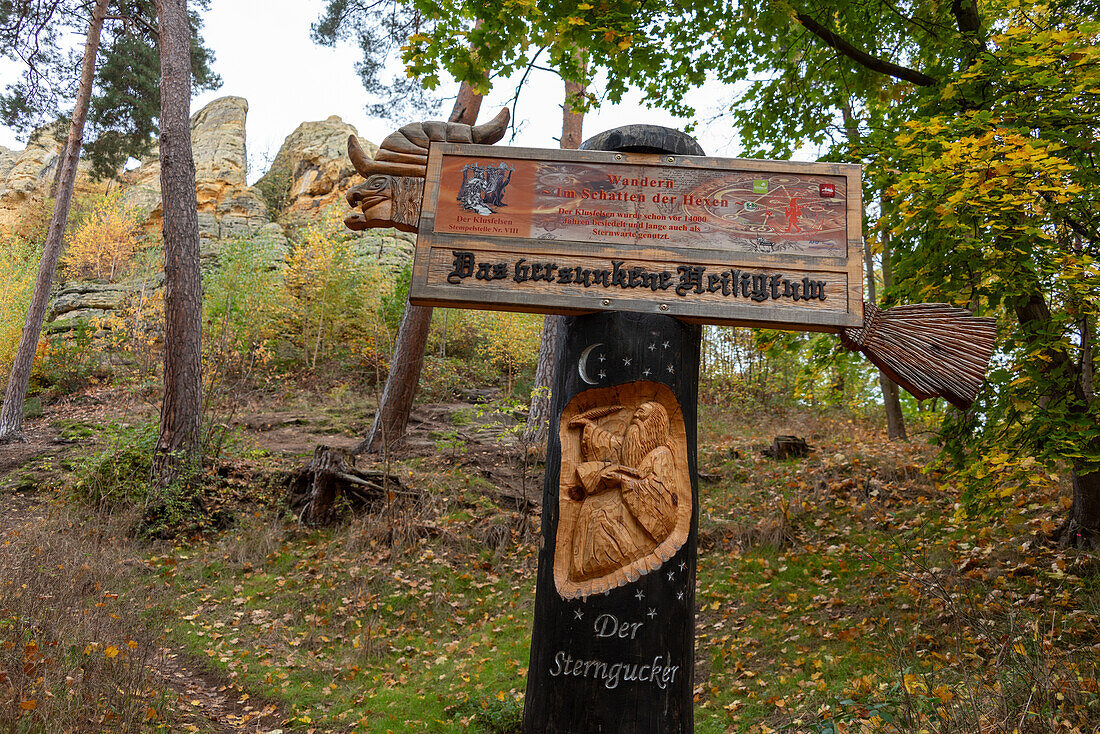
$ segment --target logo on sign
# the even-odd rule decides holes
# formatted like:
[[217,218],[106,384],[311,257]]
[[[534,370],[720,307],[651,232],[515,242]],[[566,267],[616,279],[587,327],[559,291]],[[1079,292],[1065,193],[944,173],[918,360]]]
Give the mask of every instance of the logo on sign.
[[744,209],[747,211],[754,211],[758,208],[758,204],[755,202],[748,201],[744,203]]
[[768,193],[769,189],[769,185],[767,180],[754,180],[753,185],[753,193],[758,194],[764,194]]
[[835,195],[835,184],[831,183],[821,183],[819,187],[820,196],[826,198],[833,198]]

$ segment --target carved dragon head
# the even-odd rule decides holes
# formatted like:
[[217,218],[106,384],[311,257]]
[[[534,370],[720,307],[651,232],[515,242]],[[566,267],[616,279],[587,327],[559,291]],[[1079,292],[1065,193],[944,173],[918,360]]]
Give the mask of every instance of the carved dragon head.
[[394,227],[404,231],[415,232],[418,224],[421,195],[426,174],[429,145],[434,142],[493,144],[502,138],[509,122],[509,110],[505,107],[495,118],[479,126],[434,121],[408,124],[386,137],[373,158],[367,155],[354,134],[348,137],[348,154],[355,168],[366,180],[350,189],[346,196],[349,205],[360,210],[345,219],[345,226],[356,231],[378,227]]

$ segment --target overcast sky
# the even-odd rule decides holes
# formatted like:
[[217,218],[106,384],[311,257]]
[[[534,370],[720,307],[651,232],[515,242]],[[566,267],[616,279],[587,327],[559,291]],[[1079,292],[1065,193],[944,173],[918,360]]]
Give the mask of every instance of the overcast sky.
[[[369,117],[364,108],[370,101],[353,69],[360,52],[353,46],[334,49],[316,46],[309,39],[310,26],[319,15],[323,0],[214,0],[205,16],[204,38],[215,53],[214,68],[224,81],[221,89],[198,96],[192,103],[192,113],[215,98],[234,94],[248,99],[247,140],[250,166],[249,181],[257,179],[287,137],[300,123],[336,115],[355,126],[362,137],[377,143],[397,126],[394,122]],[[518,134],[508,144],[532,147],[558,147],[554,139],[560,134],[561,118],[560,105],[564,92],[561,80],[550,72],[532,71],[517,108]],[[707,124],[733,96],[733,90],[715,81],[691,96],[698,111],[699,124],[695,133],[707,154],[735,158],[741,151],[727,120]],[[683,122],[664,112],[643,108],[637,95],[616,106],[607,105],[584,119],[584,137],[619,125],[645,123],[682,127]],[[481,109],[483,120],[511,101],[516,85],[509,80],[500,80]],[[0,127],[0,144],[17,150],[24,147],[11,132]],[[451,83],[438,92],[452,97],[458,87]],[[449,113],[450,103],[445,103],[441,115]]]

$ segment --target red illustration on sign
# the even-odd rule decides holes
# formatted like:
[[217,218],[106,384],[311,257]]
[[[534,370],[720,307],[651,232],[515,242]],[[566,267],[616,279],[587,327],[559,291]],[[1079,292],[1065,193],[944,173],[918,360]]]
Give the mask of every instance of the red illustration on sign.
[[819,190],[820,196],[824,198],[833,198],[835,195],[835,185],[832,183],[820,183]]

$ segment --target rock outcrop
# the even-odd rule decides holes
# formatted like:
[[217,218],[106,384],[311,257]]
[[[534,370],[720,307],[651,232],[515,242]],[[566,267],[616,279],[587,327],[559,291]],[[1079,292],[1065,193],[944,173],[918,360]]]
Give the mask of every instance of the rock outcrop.
[[[286,138],[268,172],[255,185],[265,192],[268,201],[280,207],[280,215],[289,221],[296,222],[316,215],[319,210],[341,200],[357,174],[347,155],[347,142],[349,135],[357,134],[356,129],[336,116],[331,116],[325,120],[303,123]],[[366,151],[372,155],[377,151],[377,146],[365,141]]]
[[[288,250],[296,228],[317,220],[331,205],[347,210],[344,195],[359,179],[347,155],[347,138],[357,130],[336,116],[320,121],[302,123],[286,139],[268,172],[253,186],[247,185],[247,155],[245,125],[249,105],[245,99],[231,96],[217,99],[194,113],[191,119],[192,148],[196,167],[196,184],[201,243],[205,266],[212,266],[224,240],[239,237],[273,244],[279,249]],[[11,151],[0,146],[0,236],[18,229],[28,213],[43,214],[32,207],[47,200],[63,150],[58,131],[45,127],[33,134],[25,151]],[[162,275],[152,280],[133,280],[114,283],[72,282],[60,283],[50,304],[50,330],[66,330],[81,322],[93,322],[125,307],[142,293],[161,287]],[[137,167],[122,174],[117,182],[92,182],[85,163],[78,169],[77,196],[82,192],[105,194],[118,187],[125,203],[136,209],[144,230],[152,237],[159,237],[162,221],[159,159],[155,153]],[[357,252],[387,268],[402,268],[411,258],[415,236],[383,229],[354,235]],[[364,149],[373,156],[378,146],[361,139]]]
[[[216,255],[217,241],[230,237],[250,236],[270,221],[268,210],[259,190],[246,184],[247,163],[245,126],[248,104],[244,98],[231,96],[216,99],[191,116],[192,151],[195,160],[199,226],[204,256]],[[142,209],[148,231],[155,232],[161,228],[160,162],[158,158],[152,158],[126,175],[127,186],[124,195],[125,201]]]

